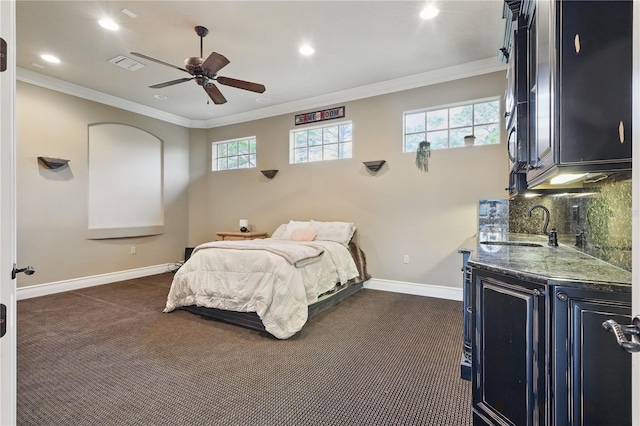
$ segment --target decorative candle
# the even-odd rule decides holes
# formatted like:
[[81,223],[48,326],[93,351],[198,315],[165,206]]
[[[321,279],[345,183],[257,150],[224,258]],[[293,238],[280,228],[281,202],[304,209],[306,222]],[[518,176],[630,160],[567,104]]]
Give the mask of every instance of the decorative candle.
[[242,232],[248,232],[249,222],[247,219],[240,219],[239,224],[241,233]]

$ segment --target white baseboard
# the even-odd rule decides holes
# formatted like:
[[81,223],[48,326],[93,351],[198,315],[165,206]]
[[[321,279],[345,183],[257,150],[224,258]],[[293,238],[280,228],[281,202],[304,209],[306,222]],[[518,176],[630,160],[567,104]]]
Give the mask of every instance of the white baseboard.
[[128,270],[109,273],[54,282],[46,283],[25,287],[19,287],[16,291],[16,299],[20,300],[73,290],[137,278],[164,273],[168,271],[167,264],[158,265]]
[[[131,279],[164,273],[168,271],[167,264],[158,265],[104,274],[72,279],[17,288],[16,294],[17,300],[20,300],[101,285]],[[459,301],[462,301],[463,293],[461,288],[457,288],[433,285],[404,282],[372,278],[364,283],[364,288],[377,290],[423,296]]]
[[462,288],[457,288],[433,285],[394,281],[381,279],[372,278],[364,283],[364,288],[407,294],[431,297],[459,301],[463,301],[463,292]]

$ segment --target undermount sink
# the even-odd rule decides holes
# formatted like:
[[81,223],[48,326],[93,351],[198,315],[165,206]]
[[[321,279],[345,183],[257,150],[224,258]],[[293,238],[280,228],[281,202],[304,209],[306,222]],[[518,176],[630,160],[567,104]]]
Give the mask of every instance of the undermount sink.
[[482,241],[479,243],[483,244],[490,245],[515,246],[530,247],[543,247],[543,245],[538,243],[527,242],[509,241]]

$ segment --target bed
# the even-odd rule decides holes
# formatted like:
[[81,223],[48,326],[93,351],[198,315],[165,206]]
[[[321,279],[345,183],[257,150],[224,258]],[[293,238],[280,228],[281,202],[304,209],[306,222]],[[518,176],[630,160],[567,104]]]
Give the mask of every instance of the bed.
[[169,312],[180,309],[219,320],[267,332],[279,339],[286,339],[296,334],[311,317],[333,306],[361,289],[364,281],[370,278],[366,269],[366,260],[364,254],[355,241],[354,235],[356,231],[352,223],[344,222],[291,221],[278,227],[270,238],[254,240],[209,242],[195,247],[191,256],[175,274],[164,311]]

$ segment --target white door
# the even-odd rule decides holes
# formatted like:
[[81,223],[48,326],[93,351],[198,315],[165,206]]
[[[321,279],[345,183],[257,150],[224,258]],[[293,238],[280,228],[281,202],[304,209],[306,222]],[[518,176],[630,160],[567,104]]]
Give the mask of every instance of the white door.
[[16,256],[15,173],[15,141],[14,118],[15,80],[15,0],[0,0],[0,36],[6,44],[6,69],[0,73],[0,302],[6,309],[6,317],[1,325],[5,333],[0,339],[0,425],[16,425],[16,295],[15,280],[11,277]]

